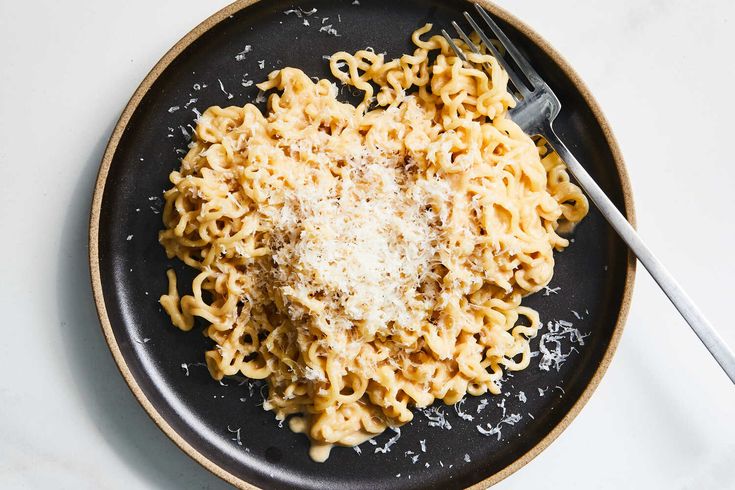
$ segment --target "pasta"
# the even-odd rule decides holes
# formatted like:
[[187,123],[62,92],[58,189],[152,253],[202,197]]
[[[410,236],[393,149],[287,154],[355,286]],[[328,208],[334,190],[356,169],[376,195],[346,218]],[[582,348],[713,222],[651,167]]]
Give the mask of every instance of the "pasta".
[[267,381],[269,391],[264,407],[311,439],[313,459],[324,461],[333,445],[354,445],[413,419],[412,407],[426,407],[438,400],[452,405],[467,395],[500,394],[498,382],[505,371],[523,370],[530,362],[530,345],[540,326],[537,312],[521,304],[522,297],[547,286],[553,274],[554,252],[569,245],[558,227],[579,222],[588,211],[587,199],[571,181],[560,158],[524,133],[507,114],[516,103],[507,88],[508,77],[490,53],[473,53],[458,39],[471,65],[460,60],[440,35],[421,39],[432,27],[428,24],[413,33],[414,52],[389,61],[371,50],[334,53],[329,64],[337,81],[365,92],[357,107],[337,100],[339,88],[328,80],[313,81],[299,69],[286,68],[272,72],[259,89],[272,92],[265,115],[253,105],[208,108],[198,120],[194,138],[179,170],[170,173],[172,187],[166,191],[160,240],[170,258],[176,257],[198,271],[190,295],[179,296],[175,274],[169,269],[169,292],[159,300],[177,328],[191,331],[196,316],[209,323],[204,332],[215,344],[204,356],[211,375],[216,379],[238,374]]

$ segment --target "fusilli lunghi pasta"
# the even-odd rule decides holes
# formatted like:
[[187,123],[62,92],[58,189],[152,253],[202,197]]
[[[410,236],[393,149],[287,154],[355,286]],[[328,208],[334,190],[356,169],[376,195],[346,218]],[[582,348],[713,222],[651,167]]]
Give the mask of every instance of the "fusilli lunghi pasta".
[[429,24],[412,33],[416,51],[391,60],[370,50],[334,53],[329,62],[336,80],[365,92],[358,107],[338,101],[339,86],[325,79],[314,82],[299,69],[286,68],[272,72],[258,88],[271,93],[266,115],[250,103],[242,107],[209,107],[199,119],[188,154],[170,177],[172,187],[166,192],[160,241],[167,253],[199,271],[192,284],[192,294],[179,297],[174,272],[169,270],[169,292],[159,299],[176,327],[191,330],[196,316],[208,323],[205,332],[215,345],[204,357],[214,379],[237,374],[268,381],[269,392],[264,407],[281,419],[291,416],[290,428],[310,436],[313,458],[324,461],[332,444],[353,445],[413,419],[412,407],[425,407],[437,400],[453,405],[466,395],[500,394],[498,382],[504,372],[524,369],[530,363],[529,341],[539,329],[538,312],[521,305],[522,298],[546,286],[553,275],[554,253],[569,244],[558,232],[560,225],[578,223],[588,211],[587,199],[570,179],[560,158],[524,133],[507,114],[515,102],[507,87],[508,77],[490,53],[474,54],[458,39],[471,65],[459,59],[440,35],[421,39],[432,28]]

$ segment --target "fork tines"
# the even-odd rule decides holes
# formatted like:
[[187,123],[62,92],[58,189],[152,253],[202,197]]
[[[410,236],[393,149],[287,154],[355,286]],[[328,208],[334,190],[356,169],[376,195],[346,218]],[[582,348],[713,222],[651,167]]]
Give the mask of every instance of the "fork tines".
[[[512,69],[488,36],[467,11],[463,15],[473,30],[479,37],[482,43],[498,61],[507,73],[513,85],[520,94],[525,97],[544,84],[542,79],[527,60],[499,27],[486,11],[480,5],[475,4],[476,9],[483,20],[493,33],[496,38],[505,49],[528,81],[527,85],[516,71]],[[459,26],[455,21],[451,23],[459,36],[472,52],[479,53],[480,49]],[[464,61],[466,61],[465,55],[446,31],[442,29],[442,34],[456,54]]]

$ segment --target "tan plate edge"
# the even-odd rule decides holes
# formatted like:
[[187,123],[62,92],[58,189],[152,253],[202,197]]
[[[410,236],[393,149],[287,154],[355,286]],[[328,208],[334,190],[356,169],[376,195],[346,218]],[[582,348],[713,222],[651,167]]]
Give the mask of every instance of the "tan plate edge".
[[[137,384],[124,359],[114,336],[105,305],[99,266],[99,223],[102,201],[107,177],[112,160],[122,135],[132,115],[147,92],[160,75],[181,52],[212,27],[231,15],[260,0],[238,0],[217,12],[198,25],[173,46],[150,71],[136,90],[123,111],[113,131],[103,157],[96,181],[90,216],[89,247],[90,275],[97,312],[105,338],[118,368],[137,400],[159,428],[182,450],[205,468],[232,485],[249,490],[257,488],[215,464],[185,441],[162,417]],[[611,361],[620,339],[630,306],[636,266],[635,257],[629,252],[622,303],[612,338],[598,368],[580,397],[571,409],[546,437],[531,449],[502,470],[469,488],[475,490],[486,488],[504,479],[525,465],[553,442],[572,421],[587,402],[600,382]],[[494,15],[513,25],[542,49],[555,61],[576,86],[589,106],[603,131],[614,158],[622,187],[626,216],[635,227],[635,214],[631,186],[621,153],[616,140],[600,108],[586,85],[563,57],[551,47],[547,41],[510,13],[486,0],[474,0]]]

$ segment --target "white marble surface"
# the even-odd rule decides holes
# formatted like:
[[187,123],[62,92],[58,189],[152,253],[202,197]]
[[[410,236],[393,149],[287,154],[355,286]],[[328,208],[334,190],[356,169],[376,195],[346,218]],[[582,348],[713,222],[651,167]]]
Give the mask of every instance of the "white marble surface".
[[[142,78],[164,51],[203,18],[228,2],[185,0],[108,2],[39,0],[35,2],[0,0],[0,207],[1,219],[0,305],[4,314],[3,340],[0,344],[0,488],[224,488],[224,484],[181,453],[150,421],[124,385],[103,342],[90,297],[86,261],[87,216],[91,191],[103,147],[120,110]],[[576,1],[504,0],[499,2],[532,26],[565,55],[589,84],[611,122],[627,161],[634,186],[640,231],[731,344],[735,346],[735,327],[732,314],[735,268],[735,167],[733,159],[735,66],[731,55],[735,40],[735,3],[731,0],[688,1],[676,0]],[[639,272],[629,322],[613,364],[590,403],[559,439],[531,463],[496,487],[503,490],[533,488],[668,489],[735,488],[735,389],[644,271]],[[727,95],[715,100],[719,88]]]

